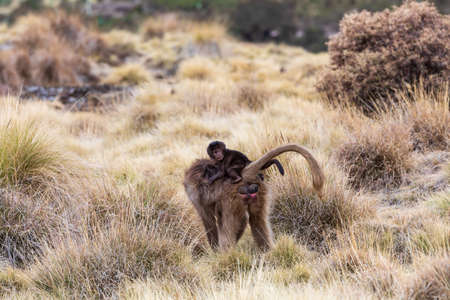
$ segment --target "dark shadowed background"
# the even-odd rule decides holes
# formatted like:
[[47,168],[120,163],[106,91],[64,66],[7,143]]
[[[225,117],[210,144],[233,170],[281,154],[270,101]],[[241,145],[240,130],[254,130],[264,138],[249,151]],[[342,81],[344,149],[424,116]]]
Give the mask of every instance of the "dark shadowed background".
[[[31,11],[45,10],[50,8],[57,7],[81,13],[96,22],[100,28],[120,27],[130,29],[137,26],[145,17],[164,12],[177,12],[189,17],[197,19],[213,19],[223,21],[234,35],[242,39],[254,42],[275,41],[301,46],[312,52],[325,51],[328,37],[338,31],[339,21],[346,12],[364,10],[377,11],[401,4],[402,0],[252,0],[99,0],[95,1],[87,0],[0,0],[0,21],[11,22],[18,16]],[[443,0],[432,1],[441,13],[450,13],[450,2]]]

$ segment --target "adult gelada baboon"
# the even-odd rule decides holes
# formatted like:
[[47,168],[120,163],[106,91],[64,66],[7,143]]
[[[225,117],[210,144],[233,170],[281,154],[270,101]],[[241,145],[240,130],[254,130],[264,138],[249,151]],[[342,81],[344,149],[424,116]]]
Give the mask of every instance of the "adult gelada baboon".
[[212,162],[208,159],[200,159],[194,162],[192,166],[185,173],[184,187],[188,197],[197,211],[204,225],[209,243],[213,249],[217,248],[225,250],[235,245],[242,235],[247,224],[250,223],[252,234],[258,246],[264,250],[272,247],[272,233],[269,218],[272,199],[266,183],[258,175],[266,163],[284,152],[293,151],[303,155],[308,162],[313,178],[313,185],[316,191],[320,194],[324,180],[324,176],[317,162],[307,149],[295,144],[289,144],[273,149],[244,168],[242,172],[242,180],[234,185],[229,178],[220,178],[212,184],[205,183],[203,176],[205,167]]

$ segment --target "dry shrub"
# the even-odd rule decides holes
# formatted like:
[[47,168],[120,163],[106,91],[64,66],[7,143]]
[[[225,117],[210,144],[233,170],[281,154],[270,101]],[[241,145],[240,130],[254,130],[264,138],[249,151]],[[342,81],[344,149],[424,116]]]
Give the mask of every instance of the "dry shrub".
[[380,123],[382,124],[373,123],[360,127],[358,131],[354,133],[352,140],[340,146],[337,150],[337,159],[342,164],[348,175],[349,179],[349,183],[353,188],[358,189],[377,190],[381,189],[398,187],[403,182],[405,173],[412,167],[410,155],[412,148],[409,136],[409,131],[403,124],[393,123]]
[[443,257],[445,258],[435,260],[425,264],[417,273],[416,278],[414,278],[412,283],[406,289],[405,299],[423,300],[442,299],[450,299],[450,261],[448,257]]
[[[427,92],[421,84],[413,87],[407,92],[397,92],[396,97],[402,100],[389,108],[386,106],[380,106],[379,114],[371,120],[354,110],[344,110],[343,120],[352,132],[351,140],[341,145],[336,151],[338,160],[348,172],[349,182],[355,189],[375,190],[396,188],[409,181],[409,186],[403,186],[403,191],[407,191],[409,187],[414,188],[416,194],[425,190],[435,189],[441,180],[438,176],[435,183],[431,180],[423,181],[420,177],[438,172],[436,168],[439,161],[446,161],[444,153],[435,152],[435,155],[429,154],[421,159],[413,158],[413,151],[425,152],[436,151],[447,151],[450,138],[450,113],[448,109],[448,89],[438,89],[432,92]],[[401,194],[391,194],[396,197]]]
[[32,267],[31,279],[36,286],[56,295],[62,290],[69,293],[75,298],[104,298],[111,297],[116,291],[120,284],[130,280],[139,279],[143,280],[147,278],[160,280],[165,279],[173,279],[182,284],[193,285],[198,284],[201,278],[200,274],[196,271],[192,262],[192,258],[187,249],[180,243],[167,237],[161,236],[156,233],[157,228],[151,226],[147,228],[142,227],[138,229],[120,226],[96,233],[93,237],[80,240],[73,240],[62,243],[60,247],[53,250],[49,249],[44,257]]
[[394,121],[405,125],[410,132],[410,138],[413,150],[421,152],[436,151],[447,151],[449,147],[450,133],[449,86],[443,86],[427,92],[422,81],[411,87],[406,91],[400,91],[395,94],[395,98],[401,100],[397,103],[389,107],[385,106],[380,107],[379,121],[386,122]]
[[331,66],[317,86],[318,90],[324,94],[329,101],[336,104],[348,102],[369,111],[377,107],[375,98],[385,100],[390,96],[394,96],[395,90],[403,89],[405,84],[415,84],[421,77],[425,78],[424,85],[427,90],[447,84],[450,76],[450,54],[448,46],[450,42],[450,16],[439,14],[434,5],[427,2],[406,1],[402,6],[376,13],[371,13],[367,11],[347,14],[340,23],[340,33],[332,38],[328,45],[331,58]]
[[96,33],[87,29],[83,24],[80,18],[60,12],[56,12],[38,16],[28,15],[20,18],[11,30],[14,32],[13,49],[5,52],[0,61],[0,66],[4,65],[3,61],[9,61],[11,65],[0,68],[5,70],[0,73],[8,74],[8,78],[0,78],[0,83],[7,84],[13,89],[17,90],[23,85],[57,86],[64,85],[79,85],[83,83],[96,83],[97,79],[92,72],[87,56],[99,53],[104,50],[103,42]]
[[51,30],[62,40],[72,46],[76,50],[88,55],[97,54],[105,50],[105,42],[100,38],[99,34],[90,28],[86,27],[85,23],[79,15],[69,14],[63,11],[52,11],[43,16],[49,21]]
[[77,52],[87,55],[97,54],[105,48],[104,43],[97,32],[85,26],[83,20],[78,16],[73,14],[69,15],[63,11],[55,11],[37,15],[29,14],[18,19],[12,29],[21,36],[14,40],[16,44],[24,48],[28,49],[48,47],[50,39],[57,39],[62,43],[66,44]]
[[91,72],[91,67],[87,59],[76,53],[65,45],[56,41],[51,48],[45,47],[33,49],[32,53],[27,50],[22,49],[6,51],[0,60],[0,83],[8,85],[11,91],[19,91],[21,86],[26,85],[55,86],[68,85],[79,85],[86,81],[91,82],[97,82],[96,78]]
[[164,116],[167,108],[172,112],[174,108],[169,104],[172,99],[173,88],[167,85],[152,81],[144,85],[136,92],[136,101],[127,102],[126,105],[119,106],[117,110],[117,118],[125,121],[124,126],[119,129],[125,133],[129,133],[144,132],[154,128],[161,116]]
[[32,72],[31,82],[24,82],[27,84],[32,84],[44,86],[80,85],[86,80],[93,82],[97,81],[94,75],[91,74],[90,64],[84,57],[61,45],[61,49],[56,45],[52,49],[40,49],[35,51],[30,59],[31,63],[30,68]]
[[32,82],[30,81],[33,79],[31,58],[29,57],[25,51],[20,51],[16,53],[15,59],[15,66],[14,66],[16,71],[24,83]]
[[339,228],[344,228],[348,226],[358,219],[364,218],[371,215],[373,211],[365,202],[360,199],[352,192],[345,189],[345,185],[337,170],[325,170],[325,175],[326,181],[321,200],[311,188],[311,183],[307,181],[311,176],[309,170],[306,166],[302,168],[295,168],[290,165],[284,164],[287,175],[282,178],[276,177],[270,179],[276,196],[271,217],[275,232],[279,232],[286,233],[293,236],[310,249],[326,252],[328,251],[327,239],[333,237]]
[[[8,99],[3,99],[5,105],[0,108],[3,117],[0,121],[0,244],[0,256],[6,257],[11,265],[22,265],[31,261],[35,256],[40,254],[44,246],[69,233],[77,231],[83,214],[81,211],[85,203],[80,196],[78,170],[83,169],[80,165],[76,168],[67,157],[38,126],[36,122],[27,120],[26,113],[14,106],[14,102],[10,104]],[[69,193],[75,189],[76,193]]]

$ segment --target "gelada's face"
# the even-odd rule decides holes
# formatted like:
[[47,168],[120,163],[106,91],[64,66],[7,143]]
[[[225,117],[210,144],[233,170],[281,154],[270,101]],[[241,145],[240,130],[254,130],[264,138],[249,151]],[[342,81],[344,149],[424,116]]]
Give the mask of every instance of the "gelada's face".
[[220,147],[218,147],[213,150],[213,155],[215,159],[220,161],[223,160],[224,156],[223,151]]

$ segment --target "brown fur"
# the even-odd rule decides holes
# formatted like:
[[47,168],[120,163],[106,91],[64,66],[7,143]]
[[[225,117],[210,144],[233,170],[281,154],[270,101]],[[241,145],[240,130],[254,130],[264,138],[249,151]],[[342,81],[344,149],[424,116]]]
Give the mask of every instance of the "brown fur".
[[215,161],[215,166],[217,169],[216,174],[215,174],[209,178],[209,184],[213,183],[216,180],[225,176],[230,177],[233,181],[233,183],[237,183],[242,179],[240,175],[241,172],[251,161],[241,152],[234,150],[227,149],[225,144],[220,141],[211,142],[207,148],[207,152],[210,158]]
[[[207,148],[207,152],[210,158],[214,161],[214,165],[208,165],[205,169],[205,174],[208,179],[208,183],[211,184],[216,180],[225,176],[231,177],[233,183],[237,183],[242,180],[241,174],[242,170],[251,162],[246,155],[241,152],[235,150],[227,149],[225,144],[220,141],[214,141],[209,144]],[[274,164],[276,165],[280,173],[284,176],[284,170],[281,164],[278,160],[274,159],[267,162],[261,169],[262,170],[267,168]]]
[[[233,184],[224,177],[217,180],[212,184],[205,183],[202,177],[203,169],[212,161],[205,159],[198,160],[186,171],[184,185],[187,194],[197,211],[202,221],[205,228],[208,240],[212,248],[226,249],[233,246],[239,239],[244,231],[246,226],[249,221],[252,228],[252,232],[257,243],[262,248],[269,248],[272,243],[272,236],[268,220],[269,210],[269,202],[264,182],[257,176],[250,178],[245,178],[238,184]],[[258,192],[258,201],[254,201],[250,204],[246,205],[237,191],[238,188],[249,183],[257,183],[261,186]]]
[[[202,159],[195,161],[185,174],[184,186],[188,197],[197,211],[204,225],[209,243],[213,249],[217,248],[225,250],[235,245],[242,235],[248,223],[250,224],[252,233],[256,243],[261,249],[266,250],[272,246],[272,233],[269,218],[272,199],[265,183],[258,174],[265,163],[275,156],[287,151],[294,151],[303,155],[307,160],[313,174],[314,186],[319,193],[323,185],[323,175],[317,162],[307,150],[297,145],[288,145],[274,149],[245,168],[242,173],[242,181],[235,185],[225,177],[219,178],[212,184],[208,184],[203,177],[204,171],[208,164],[214,163],[212,160]],[[250,186],[258,185],[258,190],[249,192]]]

